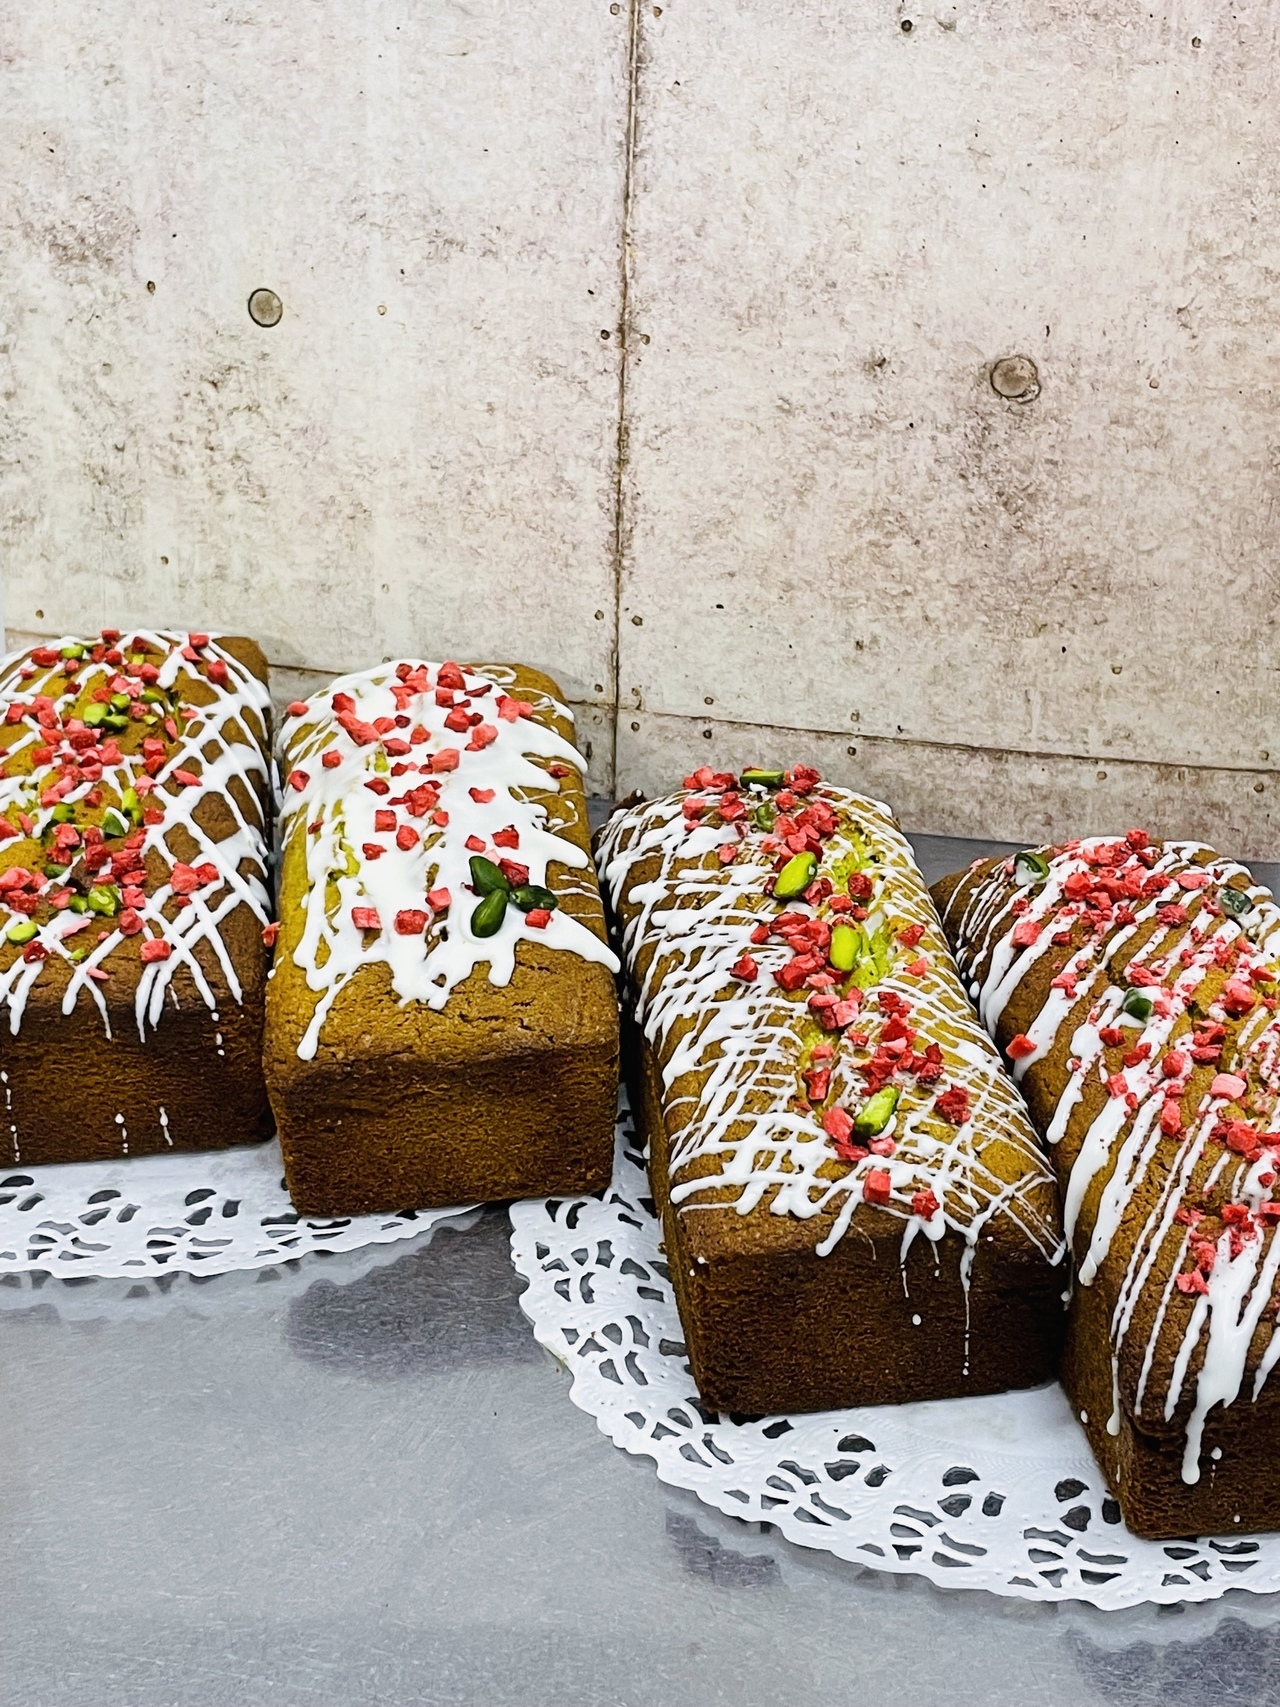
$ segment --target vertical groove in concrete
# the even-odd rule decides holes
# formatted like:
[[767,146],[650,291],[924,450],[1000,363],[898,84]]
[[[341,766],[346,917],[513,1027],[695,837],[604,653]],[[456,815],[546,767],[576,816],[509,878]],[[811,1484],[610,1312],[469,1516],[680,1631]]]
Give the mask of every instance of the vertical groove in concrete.
[[627,393],[630,339],[631,227],[638,92],[640,0],[628,0],[627,95],[624,150],[624,186],[619,252],[619,319],[618,410],[616,448],[613,568],[613,625],[611,702],[607,709],[610,723],[609,791],[617,794],[617,771],[623,569],[629,531],[627,493],[628,438]]

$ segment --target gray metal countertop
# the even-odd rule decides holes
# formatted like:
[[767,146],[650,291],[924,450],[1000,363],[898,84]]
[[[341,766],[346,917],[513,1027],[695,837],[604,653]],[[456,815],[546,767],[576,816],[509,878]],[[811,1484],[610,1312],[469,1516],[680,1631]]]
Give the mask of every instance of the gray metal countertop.
[[[24,1707],[155,1707],[362,1706],[685,1707],[782,1701],[874,1707],[1102,1707],[1267,1707],[1280,1701],[1280,1598],[1236,1593],[1213,1606],[1103,1614],[1082,1606],[1036,1606],[851,1567],[726,1518],[658,1482],[651,1465],[617,1451],[567,1398],[567,1376],[535,1342],[519,1307],[505,1211],[494,1207],[413,1247],[305,1259],[289,1272],[217,1277],[132,1306],[124,1282],[49,1283],[0,1309],[0,1534],[8,1566],[0,1623],[0,1704]],[[918,848],[930,876],[963,863],[983,846],[921,838]]]

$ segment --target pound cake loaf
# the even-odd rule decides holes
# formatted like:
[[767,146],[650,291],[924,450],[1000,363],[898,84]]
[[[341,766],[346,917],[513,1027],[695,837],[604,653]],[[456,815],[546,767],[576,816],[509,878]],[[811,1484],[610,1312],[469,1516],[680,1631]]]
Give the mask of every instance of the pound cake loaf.
[[619,934],[635,1025],[634,1100],[650,1152],[650,1174],[693,1374],[704,1400],[720,1410],[755,1415],[984,1393],[1041,1383],[1056,1374],[1063,1320],[1062,1246],[1056,1188],[1019,1101],[965,997],[912,851],[886,807],[822,780],[802,764],[789,771],[695,772],[674,795],[620,809],[603,830],[597,849],[605,891]]
[[347,1215],[600,1189],[610,1178],[616,1101],[618,1033],[615,970],[590,855],[586,805],[569,714],[550,679],[525,668],[402,661],[336,680],[328,693],[293,705],[282,738],[280,928],[267,1008],[266,1072],[293,1203],[306,1214]]
[[1272,1456],[1280,1453],[1280,1382],[1270,1378],[1278,1358],[1280,1171],[1280,911],[1244,868],[1197,843],[1156,843],[1138,829],[1120,839],[1075,841],[980,863],[933,890],[962,971],[987,1026],[1003,1048],[1058,1172],[1077,1282],[1069,1315],[1064,1384],[1131,1530],[1152,1538],[1280,1528],[1280,1487]]
[[263,1137],[270,1127],[261,1059],[266,970],[269,701],[266,661],[253,641],[205,635],[105,629],[99,638],[54,640],[0,662],[0,1146],[12,1164],[29,1165],[232,1145]]

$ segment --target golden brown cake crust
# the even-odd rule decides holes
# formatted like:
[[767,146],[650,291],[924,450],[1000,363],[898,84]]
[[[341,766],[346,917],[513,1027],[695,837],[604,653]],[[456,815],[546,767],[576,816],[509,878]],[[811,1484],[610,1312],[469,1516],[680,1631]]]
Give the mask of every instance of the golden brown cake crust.
[[[1280,1445],[1280,1387],[1268,1378],[1280,1348],[1275,1329],[1280,1245],[1276,1239],[1277,1118],[1280,912],[1244,868],[1198,844],[1154,843],[1136,830],[1116,841],[1097,839],[981,863],[933,891],[962,971],[986,1024],[1009,1057],[1037,1128],[1046,1135],[1063,1189],[1067,1231],[1079,1273],[1064,1380],[1131,1525],[1144,1534],[1186,1534],[1192,1519],[1208,1528],[1269,1528],[1280,1510],[1254,1477],[1273,1438]],[[1250,1470],[1237,1460],[1251,1437]]]
[[[416,978],[450,929],[458,933],[479,899],[455,879],[443,908],[429,902],[465,816],[473,774],[464,731],[411,744],[394,761],[414,765],[377,797],[397,828],[375,834],[379,880],[401,853],[422,875],[405,904],[421,910],[413,966],[407,972],[376,953],[356,953],[353,973],[335,990],[307,946],[308,907],[318,900],[335,922],[371,878],[367,846],[344,835],[332,848],[345,861],[341,902],[332,884],[326,898],[309,867],[309,845],[321,809],[310,792],[285,828],[280,877],[280,934],[268,1001],[266,1071],[294,1203],[307,1214],[350,1214],[598,1189],[610,1178],[617,1079],[617,1002],[597,884],[591,867],[586,804],[577,763],[571,763],[572,722],[551,679],[521,666],[467,666],[466,683],[491,687],[473,703],[493,707],[499,693],[530,708],[518,723],[488,713],[501,740],[532,742],[509,811],[542,820],[551,851],[542,880],[557,903],[549,925],[520,932],[513,903],[494,951],[511,954],[509,982],[493,983],[488,955],[480,950],[437,1007],[396,987],[396,976]],[[351,745],[329,714],[338,683],[287,729],[284,773],[317,772],[314,736],[350,755]],[[439,716],[433,700],[441,665],[402,665],[425,672],[432,693],[403,698],[414,720]],[[463,754],[457,770],[417,771],[450,740]],[[398,677],[390,665],[347,681],[356,697]],[[485,858],[528,861],[528,848],[493,845],[489,825],[483,838]],[[438,774],[438,804],[406,799],[406,791]],[[404,850],[394,840],[401,829],[416,832],[419,842]],[[378,943],[396,928],[389,916]]]
[[142,631],[52,642],[7,660],[0,670],[0,820],[0,883],[8,883],[0,924],[0,1059],[5,1095],[0,1141],[20,1165],[244,1143],[269,1131],[260,1059],[266,959],[267,663],[252,640]]
[[[797,767],[784,786],[745,783],[704,769],[675,795],[617,812],[599,838],[597,849],[638,1025],[636,1092],[695,1378],[708,1402],[737,1412],[817,1408],[1026,1386],[1053,1375],[1062,1319],[1056,1193],[1022,1109],[966,1001],[912,853],[886,809]],[[771,895],[775,864],[813,853],[807,895]],[[873,1101],[897,1103],[875,1129]],[[996,1330],[992,1307],[1000,1297],[1006,1332]]]

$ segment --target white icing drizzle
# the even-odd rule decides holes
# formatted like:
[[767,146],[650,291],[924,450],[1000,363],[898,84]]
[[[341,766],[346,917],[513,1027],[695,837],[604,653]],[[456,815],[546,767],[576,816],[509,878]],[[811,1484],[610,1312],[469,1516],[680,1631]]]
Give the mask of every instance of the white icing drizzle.
[[[308,886],[299,904],[306,917],[291,955],[319,999],[296,1052],[303,1060],[315,1057],[325,1019],[340,992],[363,966],[386,963],[399,1003],[419,1002],[440,1011],[458,985],[485,963],[493,986],[510,983],[520,942],[535,941],[617,971],[619,963],[604,940],[560,907],[539,929],[512,904],[495,936],[481,937],[472,932],[471,919],[480,898],[472,892],[469,862],[475,851],[496,863],[506,858],[528,868],[528,882],[543,887],[552,864],[584,876],[557,879],[556,893],[592,893],[589,858],[577,844],[548,826],[547,810],[530,795],[558,789],[558,782],[537,759],[582,770],[583,758],[550,724],[552,714],[571,719],[568,709],[543,694],[523,703],[503,693],[514,676],[499,666],[461,672],[462,687],[437,690],[442,665],[408,660],[341,677],[287,721],[281,735],[283,790],[280,821],[282,847],[295,835],[304,836]],[[360,742],[340,720],[333,699],[346,695],[355,705],[345,715],[367,729],[384,719],[381,737]],[[484,735],[445,727],[451,712],[479,714]],[[353,908],[376,912],[378,929],[357,928]],[[395,920],[408,914],[422,915],[417,930],[399,932]],[[494,842],[495,834],[514,829],[516,846]],[[395,829],[378,829],[377,813],[391,813]],[[449,904],[433,907],[427,896],[448,890]],[[413,691],[414,672],[424,672],[429,688]],[[438,803],[408,797],[425,786]],[[414,832],[410,847],[397,844],[400,830]],[[526,706],[525,714],[509,715],[513,703]]]
[[[889,1175],[890,1198],[877,1206],[902,1220],[901,1262],[918,1235],[937,1245],[949,1229],[965,1240],[960,1272],[966,1295],[976,1246],[996,1217],[1007,1217],[1049,1264],[1060,1260],[1063,1247],[1044,1193],[1050,1178],[1038,1145],[987,1036],[972,1018],[911,850],[884,805],[824,784],[809,797],[827,802],[842,817],[820,860],[819,873],[861,849],[872,850],[878,889],[863,930],[870,935],[889,912],[894,930],[919,924],[925,935],[875,984],[852,1029],[869,1039],[864,1049],[835,1038],[830,1100],[855,1109],[865,1089],[849,1057],[870,1055],[889,1016],[872,1000],[889,991],[909,1002],[919,1048],[935,1043],[943,1050],[945,1082],[969,1088],[970,1117],[957,1128],[931,1112],[935,1088],[904,1086],[894,1119],[880,1136],[895,1142],[892,1155],[842,1163],[828,1141],[818,1112],[795,1105],[811,1025],[804,988],[789,995],[772,980],[791,953],[775,941],[751,947],[759,980],[742,983],[731,970],[747,947],[750,930],[783,910],[763,888],[774,869],[774,854],[748,826],[729,865],[708,859],[731,837],[728,827],[685,822],[687,790],[614,814],[598,843],[602,882],[622,925],[623,955],[637,988],[636,1017],[660,1064],[671,1140],[671,1201],[683,1213],[730,1207],[745,1216],[764,1201],[772,1213],[804,1219],[831,1217],[815,1252],[827,1256],[851,1227],[873,1169]],[[983,1149],[996,1136],[1019,1156],[1017,1177],[1009,1182],[985,1165]],[[913,1211],[912,1199],[928,1188],[938,1204],[927,1218]],[[826,906],[788,900],[786,910],[808,917],[826,914]],[[690,1178],[689,1165],[711,1156],[717,1170]],[[924,977],[905,971],[919,953],[931,963]],[[655,861],[654,875],[632,881],[633,871]],[[674,1092],[684,1075],[693,1076],[697,1091]]]
[[[1064,1217],[1082,1287],[1095,1284],[1144,1183],[1158,1185],[1150,1206],[1131,1230],[1132,1244],[1116,1287],[1110,1330],[1114,1403],[1107,1429],[1120,1431],[1119,1354],[1149,1289],[1160,1286],[1133,1399],[1134,1416],[1140,1415],[1163,1333],[1173,1333],[1172,1374],[1159,1411],[1167,1423],[1174,1416],[1190,1381],[1194,1383],[1181,1471],[1188,1484],[1198,1482],[1205,1419],[1214,1405],[1231,1405],[1241,1394],[1251,1342],[1273,1299],[1280,1259],[1276,1222],[1256,1215],[1280,1172],[1274,1148],[1249,1161],[1214,1138],[1214,1128],[1242,1106],[1251,1112],[1245,1123],[1260,1132],[1274,1115],[1280,1082],[1280,1016],[1259,1001],[1244,1016],[1228,1071],[1247,1085],[1238,1098],[1204,1096],[1181,1132],[1165,1135],[1158,1124],[1166,1096],[1190,1071],[1166,1073],[1166,1058],[1196,1041],[1189,1032],[1171,1036],[1205,978],[1233,947],[1232,979],[1275,978],[1280,954],[1280,909],[1242,866],[1195,842],[1166,842],[1148,868],[1166,882],[1127,902],[1133,918],[1110,925],[1067,957],[1062,973],[1076,975],[1075,989],[1052,989],[1024,1036],[1035,1047],[1012,1064],[1016,1078],[1054,1049],[1061,1027],[1084,1007],[1089,1016],[1072,1034],[1067,1079],[1045,1133],[1052,1146],[1062,1143],[1090,1080],[1109,1082],[1102,1030],[1124,1024],[1131,1028],[1126,1044],[1147,1046],[1147,1058],[1110,1076],[1116,1089],[1082,1133],[1064,1183]],[[1010,998],[1054,936],[1080,914],[1065,886],[1074,875],[1100,869],[1088,856],[1118,843],[1098,838],[1038,852],[1048,863],[1048,879],[1034,888],[1016,888],[1011,861],[957,887],[944,915],[964,978],[970,980],[983,1020],[994,1034]],[[1186,1220],[1185,1200],[1217,1191],[1250,1213],[1245,1234],[1228,1224],[1217,1237],[1203,1289],[1184,1300],[1177,1282],[1206,1240]],[[1110,979],[1117,953],[1154,918],[1158,926],[1126,969],[1151,974],[1143,990],[1155,1003],[1146,1021],[1127,1020],[1121,1011],[1127,991]],[[1202,898],[1242,874],[1255,907],[1245,921],[1203,908]],[[1272,1331],[1254,1375],[1251,1397],[1256,1399],[1280,1356],[1280,1336]],[[1014,930],[1024,920],[1057,921],[1029,943],[1014,943]],[[1175,902],[1186,908],[1186,920],[1157,920],[1158,909]],[[1204,872],[1210,887],[1183,888],[1179,876]],[[1225,1023],[1229,1011],[1215,1002],[1202,1017]],[[1101,1177],[1102,1191],[1089,1211],[1090,1187]],[[1103,869],[1131,870],[1136,857]]]
[[[225,684],[207,679],[197,663],[181,656],[187,635],[134,628],[127,635],[166,655],[157,665],[156,688],[169,690],[183,670],[199,676],[216,695],[166,743],[172,749],[150,785],[139,754],[121,754],[118,763],[105,763],[99,778],[84,779],[60,797],[73,807],[96,788],[110,788],[118,798],[142,781],[146,800],[163,804],[163,822],[144,826],[137,864],[156,849],[170,868],[175,862],[165,838],[180,825],[197,845],[190,864],[212,863],[218,879],[197,889],[172,919],[163,910],[175,893],[170,884],[150,885],[144,901],[135,906],[145,936],[162,937],[171,950],[167,958],[142,964],[133,1006],[140,1037],[158,1023],[167,993],[177,1006],[173,980],[178,967],[186,967],[202,1000],[212,1008],[216,998],[194,952],[202,942],[211,945],[235,1001],[243,999],[239,976],[220,934],[221,921],[244,904],[265,924],[268,914],[265,829],[256,816],[246,818],[230,785],[238,780],[251,801],[266,797],[268,764],[245,719],[250,708],[266,730],[271,699],[266,685],[211,635],[198,654],[204,663],[219,659],[227,671]],[[18,1035],[30,989],[47,967],[60,959],[72,967],[61,1010],[69,1015],[84,992],[96,1003],[107,1038],[111,1033],[108,1005],[100,982],[110,976],[109,957],[125,940],[116,921],[63,911],[40,927],[34,940],[47,952],[47,959],[16,959],[0,973],[0,1004],[8,1005],[10,1033]],[[31,669],[30,650],[0,660],[0,707],[46,693],[60,716],[76,704],[89,684],[120,674],[137,677],[132,666],[86,662],[71,683],[53,666]],[[28,775],[0,775],[0,814],[12,820],[19,810],[29,814],[37,838],[51,819],[54,806],[40,804],[39,789],[49,767]],[[218,842],[196,822],[195,810],[210,793],[221,794],[236,823],[233,833]],[[43,744],[58,745],[58,735],[27,723],[3,754],[6,761]],[[87,917],[103,936],[81,961],[70,957]],[[65,637],[43,644],[54,651],[76,644],[90,650],[97,641]],[[174,775],[194,765],[199,769],[199,786],[177,786]],[[227,727],[235,720],[243,734],[238,739]],[[0,930],[14,921],[0,912]]]

